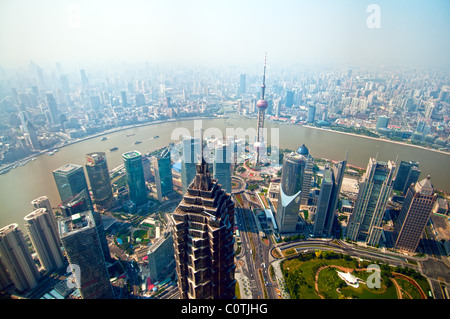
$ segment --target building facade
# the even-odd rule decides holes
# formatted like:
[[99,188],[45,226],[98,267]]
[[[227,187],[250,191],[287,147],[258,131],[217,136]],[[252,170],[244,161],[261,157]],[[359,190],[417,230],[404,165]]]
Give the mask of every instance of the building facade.
[[283,162],[279,196],[276,217],[276,222],[280,233],[291,233],[296,231],[297,224],[299,217],[300,200],[302,191],[304,172],[306,166],[307,158],[298,152],[293,152],[284,155]]
[[173,192],[173,181],[171,160],[170,153],[170,149],[166,148],[156,159],[155,172],[155,179],[157,191],[158,200],[161,201],[165,197],[169,195]]
[[407,161],[401,161],[394,181],[393,188],[394,190],[399,191],[405,195],[411,184],[416,184],[419,178],[421,172],[419,168],[419,163],[414,161],[405,162]]
[[148,200],[147,195],[147,189],[145,181],[143,164],[142,163],[142,156],[140,152],[136,151],[131,151],[123,154],[123,159],[126,172],[130,200],[134,202],[137,206],[147,203]]
[[64,258],[61,249],[59,235],[54,228],[53,221],[48,211],[44,208],[40,208],[35,210],[24,218],[26,228],[33,246],[36,252],[42,267],[48,272],[59,269],[64,265]]
[[84,171],[82,166],[74,164],[67,164],[53,171],[53,174],[58,191],[62,202],[67,200],[84,190],[88,191],[88,187],[85,176]]
[[235,287],[234,238],[233,233],[235,208],[230,196],[221,188],[216,180],[211,178],[206,162],[202,159],[202,163],[197,166],[197,173],[179,205],[172,214],[174,248],[179,291],[181,299],[230,299],[235,298]]
[[431,215],[434,204],[437,198],[430,180],[430,175],[427,178],[409,187],[396,224],[393,233],[395,240],[395,248],[406,251],[413,253],[416,250],[425,227]]
[[231,177],[232,147],[232,143],[228,142],[228,143],[216,146],[214,150],[213,173],[213,178],[217,179],[219,183],[222,187],[227,193],[231,194]]
[[383,230],[382,223],[388,199],[392,192],[393,177],[395,169],[395,163],[391,161],[387,163],[383,162],[377,162],[375,158],[371,158],[368,165],[362,182],[359,186],[359,190],[354,209],[349,221],[347,232],[347,238],[354,241],[363,241],[370,245],[378,245]]
[[78,213],[69,217],[64,218],[59,221],[59,229],[60,237],[70,264],[72,265],[71,269],[74,269],[73,274],[78,288],[83,299],[113,299],[114,295],[98,235],[94,219],[90,211]]
[[33,288],[37,285],[40,278],[40,275],[22,234],[17,224],[11,224],[0,229],[0,258],[17,290],[23,292]]
[[114,200],[109,172],[107,164],[106,156],[104,152],[97,152],[93,153],[86,154],[86,169],[90,184],[92,192],[93,198],[94,203],[102,207],[109,208],[112,206]]
[[196,174],[196,166],[199,161],[200,153],[200,143],[198,138],[189,136],[183,136],[181,143],[182,143],[181,169],[182,194],[186,193],[188,187],[194,179]]

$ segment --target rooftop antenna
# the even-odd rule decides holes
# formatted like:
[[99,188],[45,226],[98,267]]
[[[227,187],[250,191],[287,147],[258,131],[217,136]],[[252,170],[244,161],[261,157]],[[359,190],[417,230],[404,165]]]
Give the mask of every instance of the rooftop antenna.
[[265,92],[265,86],[266,88],[265,82],[266,66],[267,56],[267,52],[265,52],[265,57],[264,68],[263,77],[262,90],[261,99],[264,100]]

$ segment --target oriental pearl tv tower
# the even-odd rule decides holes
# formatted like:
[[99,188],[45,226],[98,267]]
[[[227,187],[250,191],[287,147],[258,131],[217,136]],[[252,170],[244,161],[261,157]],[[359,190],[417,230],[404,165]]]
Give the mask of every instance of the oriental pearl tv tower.
[[265,56],[264,69],[263,82],[261,86],[262,90],[261,95],[261,99],[257,101],[256,105],[258,110],[257,133],[257,137],[254,146],[256,150],[256,156],[255,165],[257,166],[261,165],[261,152],[264,150],[265,146],[263,139],[263,133],[264,121],[265,111],[268,106],[268,102],[264,99],[265,91],[265,81],[266,65],[267,53]]

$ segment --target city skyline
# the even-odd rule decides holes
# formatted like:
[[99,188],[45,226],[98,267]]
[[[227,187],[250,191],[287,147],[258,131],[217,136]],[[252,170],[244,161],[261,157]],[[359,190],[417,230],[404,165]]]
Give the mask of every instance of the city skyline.
[[334,63],[352,65],[407,65],[412,67],[433,66],[450,66],[445,54],[450,48],[450,44],[445,39],[450,32],[450,25],[447,20],[450,4],[446,1],[349,1],[245,1],[229,1],[225,3],[205,1],[133,1],[129,2],[43,1],[37,2],[22,0],[20,1],[0,1],[0,45],[8,50],[0,52],[0,66],[7,67],[25,65],[32,60],[39,64],[72,63],[78,67],[108,62],[127,62],[172,63],[208,65],[223,64],[249,65],[259,60],[262,52],[268,52],[271,63],[278,65]]
[[446,169],[450,154],[450,60],[445,56],[450,50],[449,2],[389,1],[323,1],[278,0],[213,2],[204,0],[130,1],[43,0],[38,3],[28,0],[0,0],[0,78],[0,297],[39,299],[268,299],[449,299],[450,278],[450,171]]

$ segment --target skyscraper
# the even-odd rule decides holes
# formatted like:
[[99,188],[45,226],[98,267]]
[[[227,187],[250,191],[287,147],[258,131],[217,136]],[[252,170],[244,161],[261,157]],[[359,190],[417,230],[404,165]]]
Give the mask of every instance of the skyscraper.
[[[47,196],[40,196],[32,201],[31,204],[35,209],[44,208],[45,208],[48,213],[49,213],[49,217],[51,218],[53,227],[56,234],[58,234],[58,229],[56,219],[52,208],[49,200]],[[59,240],[59,236],[57,236],[58,238],[58,242]]]
[[370,245],[378,245],[383,230],[382,223],[388,199],[392,192],[393,176],[395,169],[395,163],[391,161],[387,163],[383,162],[377,162],[375,158],[371,158],[368,165],[362,182],[359,186],[359,190],[354,209],[349,221],[347,232],[347,238],[356,241],[364,241]]
[[399,191],[405,195],[411,184],[415,184],[418,180],[421,172],[419,168],[419,162],[411,161],[407,162],[405,161],[401,161],[400,165],[397,172],[393,185],[393,190]]
[[40,262],[43,268],[48,272],[61,268],[64,263],[64,258],[60,246],[59,234],[54,227],[52,218],[49,212],[44,208],[38,208],[24,218],[26,227],[29,234],[30,239],[39,259]]
[[311,185],[313,178],[314,159],[309,152],[308,148],[303,144],[302,146],[297,149],[297,153],[305,157],[305,166],[303,172],[302,192],[300,195],[300,205],[308,205],[309,193],[310,193]]
[[216,146],[214,150],[213,173],[213,178],[217,179],[219,183],[222,187],[227,193],[231,194],[231,171],[232,149],[232,144],[228,141],[227,143]]
[[[284,155],[283,162],[280,189],[277,210],[275,217],[278,227],[280,233],[291,233],[296,231],[296,226],[299,218],[300,198],[302,191],[304,172],[307,160],[306,157],[298,152],[293,152]],[[301,153],[301,148],[299,148],[299,149]]]
[[384,129],[388,128],[389,119],[391,118],[384,116],[379,116],[377,119],[376,127],[377,131],[379,129]]
[[320,193],[316,210],[314,226],[313,234],[316,236],[323,236],[329,234],[329,226],[332,221],[333,215],[332,206],[332,202],[334,191],[335,182],[334,180],[334,176],[330,168],[327,166],[324,171],[320,191]]
[[239,94],[243,94],[246,93],[246,74],[241,74],[240,77],[239,88],[238,92]]
[[198,138],[189,136],[183,136],[182,141],[181,173],[182,189],[182,194],[186,193],[188,187],[193,180],[196,174],[196,166],[198,162],[200,155],[200,142]]
[[216,180],[212,178],[209,172],[207,163],[202,159],[202,163],[197,165],[197,173],[194,179],[176,210],[170,215],[174,228],[173,236],[178,286],[181,299],[228,299],[235,298],[235,287],[234,238],[233,234],[235,206],[230,196],[223,191]]
[[399,214],[399,216],[393,232],[396,248],[410,252],[415,252],[419,243],[420,238],[431,215],[433,206],[437,198],[430,180],[430,175],[427,178],[422,180],[413,185],[411,184],[407,191],[405,199]]
[[59,227],[60,237],[70,264],[79,267],[79,269],[71,268],[75,270],[73,274],[76,280],[81,295],[83,299],[113,299],[114,295],[105,261],[103,255],[93,216],[90,212],[83,212],[64,218],[59,221]]
[[165,151],[164,149],[158,157],[157,155],[155,170],[155,177],[157,190],[158,200],[160,201],[166,196],[173,192],[173,181],[171,160],[170,153],[170,149],[166,147]]
[[140,152],[136,151],[131,151],[123,154],[123,159],[127,177],[127,181],[129,192],[131,202],[132,201],[138,206],[147,203],[148,200],[147,195],[147,188],[145,183],[144,170],[142,162],[142,156]]
[[257,101],[256,106],[258,110],[257,131],[257,137],[254,146],[256,150],[256,159],[255,164],[257,165],[261,164],[261,153],[264,149],[263,133],[264,123],[265,111],[268,107],[268,103],[265,99],[264,94],[265,96],[265,90],[266,86],[265,84],[266,62],[266,58],[265,60],[264,67],[264,71],[261,94],[261,99]]
[[308,108],[307,122],[310,123],[314,123],[315,119],[315,115],[316,107],[314,105],[310,105]]
[[107,164],[106,157],[104,152],[94,152],[86,155],[86,169],[90,184],[93,196],[94,203],[100,206],[107,208],[111,207],[114,199],[112,190],[111,181]]
[[23,236],[17,224],[11,224],[0,229],[0,258],[17,290],[23,292],[33,288],[37,285],[40,275],[31,255]]
[[83,168],[82,166],[74,164],[67,164],[53,171],[53,174],[60,197],[62,202],[63,202],[74,196],[84,190],[88,192],[88,188]]
[[333,228],[336,217],[336,211],[339,200],[339,197],[348,157],[348,150],[344,161],[334,164],[332,171],[329,167],[326,167],[323,177],[316,213],[316,218],[314,226],[314,234],[317,236],[333,236]]
[[46,94],[47,103],[49,110],[51,122],[54,124],[59,124],[59,117],[57,104],[53,94],[51,93],[47,93],[49,94]]
[[92,204],[86,190],[82,190],[82,191],[71,198],[65,201],[60,205],[60,209],[64,217],[69,217],[76,214],[88,211],[90,211],[92,214],[97,232],[101,245],[103,252],[104,257],[106,261],[110,261],[111,257],[102,220],[101,214],[93,209]]

